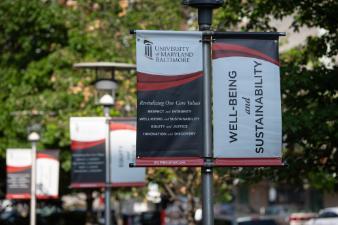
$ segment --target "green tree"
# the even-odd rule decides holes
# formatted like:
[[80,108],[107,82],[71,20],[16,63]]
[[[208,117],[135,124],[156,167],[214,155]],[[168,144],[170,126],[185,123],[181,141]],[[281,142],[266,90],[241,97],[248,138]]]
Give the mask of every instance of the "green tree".
[[[119,1],[114,0],[108,1],[99,0],[93,1],[49,1],[33,0],[28,2],[23,0],[13,1],[5,0],[0,3],[0,29],[2,33],[0,40],[1,53],[0,58],[0,102],[0,155],[4,166],[5,149],[11,147],[29,147],[27,140],[27,128],[36,122],[42,127],[41,134],[42,138],[37,148],[41,149],[48,148],[61,150],[61,167],[60,194],[69,193],[69,179],[71,160],[69,130],[69,117],[74,116],[94,116],[102,114],[102,109],[94,105],[93,95],[94,91],[91,85],[94,79],[94,74],[88,71],[80,72],[71,68],[74,63],[85,61],[100,61],[135,62],[135,44],[134,37],[128,33],[130,29],[178,29],[182,21],[179,1],[166,0],[159,4],[155,4],[151,1],[137,2],[124,9],[120,6]],[[117,78],[120,82],[117,100],[115,109],[111,111],[112,116],[118,116],[126,114],[135,115],[136,101],[135,74],[117,73]],[[5,189],[5,168],[1,172],[1,192],[3,197]],[[131,105],[132,111],[128,112],[123,110],[126,104]]]
[[[67,178],[61,187],[62,192],[68,192],[68,178],[70,167],[69,117],[74,116],[102,115],[102,109],[94,105],[93,95],[94,91],[91,84],[94,79],[94,74],[88,71],[82,72],[75,71],[72,67],[74,63],[85,61],[101,61],[134,62],[134,37],[128,33],[130,29],[143,29],[148,26],[155,29],[173,29],[179,26],[177,13],[180,6],[179,1],[164,1],[162,5],[151,4],[151,1],[129,5],[128,9],[123,10],[120,6],[119,1],[48,1],[34,0],[29,2],[22,0],[13,2],[5,0],[0,2],[0,29],[2,33],[0,40],[1,55],[0,60],[0,98],[1,102],[0,109],[0,156],[5,157],[5,149],[9,147],[28,147],[27,138],[27,128],[33,123],[40,123],[42,130],[42,139],[38,148],[57,148],[61,149],[62,174]],[[112,115],[128,114],[135,115],[136,91],[134,74],[118,73],[117,77],[121,82],[116,108],[112,111]],[[169,13],[168,18],[164,20],[154,20],[165,12]],[[132,106],[132,112],[122,112],[126,103]],[[43,114],[32,118],[32,114]],[[148,23],[148,19],[154,23]]]
[[[287,166],[277,169],[245,169],[239,174],[242,179],[256,181],[265,178],[298,187],[308,186],[323,190],[334,190],[337,186],[337,163],[338,155],[337,150],[338,130],[337,120],[338,116],[337,79],[338,68],[335,59],[338,52],[338,21],[335,15],[338,8],[338,1],[312,1],[308,0],[286,1],[255,0],[243,1],[227,1],[222,9],[218,10],[215,17],[217,21],[216,26],[219,30],[224,30],[234,29],[244,31],[284,31],[270,25],[272,19],[281,20],[287,17],[293,17],[291,27],[296,32],[303,26],[316,28],[324,30],[322,35],[308,37],[305,43],[281,54],[282,101],[283,115],[283,154],[283,159]],[[332,61],[331,66],[325,65],[322,61],[323,56]]]

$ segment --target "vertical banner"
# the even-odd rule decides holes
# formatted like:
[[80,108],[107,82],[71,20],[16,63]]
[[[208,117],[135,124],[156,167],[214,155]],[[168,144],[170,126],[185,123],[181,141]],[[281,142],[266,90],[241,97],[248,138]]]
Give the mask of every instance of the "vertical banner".
[[110,156],[111,168],[111,185],[114,187],[141,186],[145,186],[145,168],[130,168],[128,164],[135,162],[136,152],[136,118],[113,118],[110,124],[110,138],[111,152]]
[[6,199],[30,199],[31,187],[31,149],[7,149],[6,156],[7,184],[7,190]]
[[137,112],[137,154],[136,165],[141,166],[196,166],[204,164],[201,158],[203,149],[203,128],[202,124],[203,116],[203,75],[202,40],[202,32],[155,31],[137,30],[136,35],[137,86],[137,95],[138,99]]
[[105,142],[107,133],[107,129],[106,119],[103,117],[72,117],[70,120],[70,130],[72,154],[71,187],[78,188],[84,188],[105,187],[105,148],[106,143]]
[[281,165],[281,148],[282,142],[280,79],[280,74],[278,48],[278,37],[282,34],[278,33],[216,33],[214,37],[215,41],[212,47],[213,84],[214,152],[216,160],[216,165],[233,166],[262,166]]
[[[6,198],[11,199],[29,199],[31,196],[31,149],[7,149],[6,157],[7,169],[7,191]],[[43,199],[58,198],[59,178],[59,150],[44,150],[37,152],[37,157],[36,161],[37,166],[36,183],[36,193],[38,199]]]
[[58,198],[59,182],[59,150],[46,150],[37,152],[37,171],[36,190],[37,198]]
[[[106,180],[105,176],[106,172],[105,164],[106,160],[105,149],[106,147],[105,142],[108,129],[106,118],[102,117],[74,117],[70,119],[70,123],[72,146],[72,181],[71,186],[74,188],[90,188],[105,187]],[[115,187],[143,186],[145,182],[145,168],[129,168],[129,163],[135,162],[136,154],[136,118],[114,118],[110,123],[110,164],[111,174],[110,179],[111,183],[107,185]]]

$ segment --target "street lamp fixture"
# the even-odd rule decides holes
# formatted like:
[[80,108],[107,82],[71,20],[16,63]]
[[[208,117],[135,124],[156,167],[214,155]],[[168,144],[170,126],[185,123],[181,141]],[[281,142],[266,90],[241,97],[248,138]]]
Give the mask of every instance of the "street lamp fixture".
[[95,103],[103,106],[104,114],[107,121],[106,152],[106,177],[105,200],[105,225],[111,225],[111,205],[110,198],[111,194],[110,177],[110,125],[110,108],[114,105],[115,101],[115,95],[118,87],[117,83],[115,79],[115,70],[135,70],[136,65],[132,64],[119,63],[103,62],[88,62],[84,63],[80,63],[74,64],[74,68],[83,69],[90,69],[95,70],[95,75],[96,77],[94,86],[96,90]]
[[31,142],[38,142],[40,139],[40,135],[36,132],[34,131],[30,133],[28,137],[28,140]]
[[212,10],[216,8],[218,8],[222,6],[224,2],[224,0],[183,0],[182,3],[184,5],[190,6],[198,9],[198,21],[200,30],[209,30],[211,26],[212,22]]
[[95,103],[99,105],[110,107],[114,105],[115,101],[115,96],[118,86],[117,82],[115,78],[115,70],[135,70],[136,65],[132,64],[121,63],[107,62],[85,62],[81,63],[74,64],[74,68],[83,69],[90,69],[95,70],[95,81],[94,85],[96,90],[95,99]]
[[102,105],[105,106],[113,106],[115,102],[115,96],[118,85],[117,84],[114,80],[99,80],[95,82],[96,95],[95,100],[96,98],[96,104]]

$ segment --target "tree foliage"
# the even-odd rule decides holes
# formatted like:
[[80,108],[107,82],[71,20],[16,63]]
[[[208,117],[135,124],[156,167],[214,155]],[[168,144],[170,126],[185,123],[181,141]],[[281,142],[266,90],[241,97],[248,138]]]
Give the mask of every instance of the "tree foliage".
[[[170,16],[165,20],[153,20],[165,11],[175,16],[180,6],[178,2],[172,1],[165,1],[163,5],[148,4],[151,1],[133,5],[128,9],[122,9],[118,1],[51,1],[33,0],[28,2],[23,0],[15,1],[4,1],[0,2],[0,29],[2,34],[0,38],[0,47],[1,51],[0,60],[0,102],[0,156],[5,157],[5,149],[9,147],[29,147],[27,140],[27,128],[36,123],[41,125],[42,140],[39,144],[39,149],[48,148],[61,149],[62,175],[61,183],[62,193],[68,190],[70,161],[69,116],[93,116],[102,114],[101,108],[95,106],[93,98],[94,91],[90,84],[94,79],[94,74],[89,71],[83,72],[76,71],[71,67],[74,63],[85,61],[101,61],[134,62],[134,54],[135,50],[133,37],[129,34],[129,30],[135,28],[142,29],[148,26],[154,29],[166,29],[178,27],[178,20],[173,21]],[[117,105],[112,115],[135,114],[135,78],[134,74],[118,73],[117,78],[121,81]],[[123,111],[126,104],[133,106],[131,112]],[[145,23],[148,19],[154,23]],[[1,170],[4,178],[5,170]],[[1,188],[4,192],[4,182]]]

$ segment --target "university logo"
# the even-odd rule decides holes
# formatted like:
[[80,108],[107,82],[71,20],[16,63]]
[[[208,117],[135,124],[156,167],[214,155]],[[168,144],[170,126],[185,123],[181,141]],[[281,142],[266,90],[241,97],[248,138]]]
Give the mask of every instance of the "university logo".
[[144,39],[145,51],[145,56],[150,59],[152,60],[153,58],[153,43],[149,41],[145,40]]

